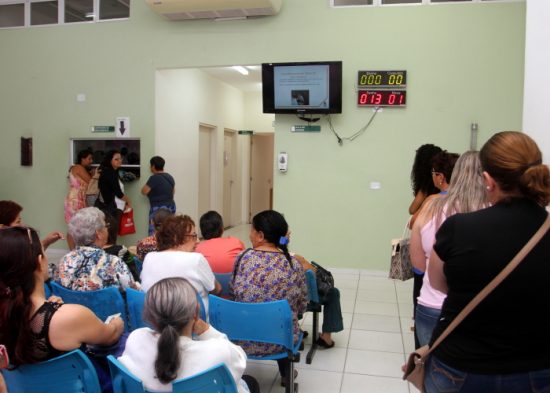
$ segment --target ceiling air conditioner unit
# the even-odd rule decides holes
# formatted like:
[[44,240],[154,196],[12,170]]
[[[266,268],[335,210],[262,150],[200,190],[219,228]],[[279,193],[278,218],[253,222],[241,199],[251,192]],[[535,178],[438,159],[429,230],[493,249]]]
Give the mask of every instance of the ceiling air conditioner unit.
[[282,0],[146,0],[147,3],[155,12],[169,20],[220,19],[239,19],[277,14],[281,8]]

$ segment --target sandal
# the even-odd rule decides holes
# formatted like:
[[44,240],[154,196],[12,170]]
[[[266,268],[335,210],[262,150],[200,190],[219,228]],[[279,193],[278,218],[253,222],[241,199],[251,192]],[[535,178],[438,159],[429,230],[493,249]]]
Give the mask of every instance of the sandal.
[[331,344],[329,344],[320,337],[319,336],[316,342],[317,346],[320,347],[327,349],[331,348],[335,346],[335,343],[333,339]]
[[306,330],[301,330],[301,331],[303,335],[303,339],[307,338],[309,336],[309,332]]

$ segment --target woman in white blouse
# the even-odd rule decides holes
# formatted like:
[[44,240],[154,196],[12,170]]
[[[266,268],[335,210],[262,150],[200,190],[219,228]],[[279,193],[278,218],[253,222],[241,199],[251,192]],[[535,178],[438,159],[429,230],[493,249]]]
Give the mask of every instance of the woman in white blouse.
[[198,317],[199,311],[195,289],[185,278],[173,277],[160,280],[147,291],[143,315],[145,320],[149,322],[154,329],[142,328],[133,331],[128,338],[124,353],[119,359],[135,376],[141,379],[146,389],[156,391],[172,391],[172,381],[197,374],[220,363],[224,363],[232,374],[240,393],[252,391],[241,378],[246,367],[246,355],[240,347],[230,342],[225,334],[221,333]]

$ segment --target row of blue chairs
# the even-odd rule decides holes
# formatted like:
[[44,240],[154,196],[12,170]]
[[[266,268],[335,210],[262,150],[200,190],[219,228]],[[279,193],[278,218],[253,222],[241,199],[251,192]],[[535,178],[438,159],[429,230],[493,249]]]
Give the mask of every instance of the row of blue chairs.
[[[223,332],[232,340],[256,341],[281,345],[285,349],[281,353],[249,358],[264,360],[290,359],[287,375],[291,378],[286,385],[286,393],[294,393],[298,386],[294,382],[294,362],[299,361],[300,355],[298,351],[302,338],[297,343],[293,343],[293,325],[291,308],[286,300],[264,303],[244,303],[234,302],[210,295],[209,319],[211,324],[218,330]],[[86,356],[80,350],[75,350],[59,357],[36,365],[23,366],[14,371],[3,371],[10,393],[27,392],[47,393],[52,392],[70,393],[75,392],[100,392],[96,373]],[[53,282],[46,289],[47,295],[51,294],[62,297],[66,303],[76,303],[85,305],[91,309],[103,320],[109,315],[118,312],[124,315],[128,331],[145,326],[142,316],[145,293],[131,289],[125,290],[126,300],[115,287],[91,292],[71,291]],[[231,392],[236,391],[235,383],[226,367],[220,364],[198,375],[178,381],[174,383],[174,392]],[[130,373],[120,362],[110,356],[109,361],[115,393],[137,393],[146,392],[141,381]],[[318,313],[321,309],[317,292],[315,274],[311,271],[306,271],[306,277],[308,285],[309,298],[308,311],[313,311],[313,345],[306,358],[306,362],[310,364],[314,353],[318,321]],[[227,289],[230,277],[224,282]],[[202,311],[204,307],[200,299]]]
[[[281,353],[264,356],[248,357],[253,359],[272,360],[288,358],[290,360],[287,372],[290,379],[286,385],[286,393],[294,393],[297,386],[294,382],[294,362],[299,361],[300,356],[298,350],[302,337],[295,344],[293,338],[293,322],[291,308],[286,300],[262,303],[243,303],[235,302],[210,295],[209,300],[209,313],[211,324],[218,330],[223,332],[232,340],[242,340],[262,342],[281,345],[284,349]],[[66,393],[82,392],[87,393],[99,393],[100,389],[95,371],[91,363],[79,349],[39,364],[22,366],[12,371],[2,370],[10,393],[20,393],[24,392],[43,393],[53,392]],[[237,391],[235,383],[225,365],[221,364],[195,376],[174,382],[173,392],[220,393],[231,393]],[[108,359],[115,393],[142,393],[146,392],[140,380],[134,376],[119,362],[110,355]]]
[[[94,291],[74,291],[66,288],[55,282],[45,284],[46,296],[53,295],[61,297],[66,304],[81,304],[92,310],[98,318],[104,321],[108,316],[119,313],[125,324],[125,331],[130,332],[136,329],[147,325],[143,320],[142,314],[145,297],[145,292],[135,290],[131,288],[126,288],[122,294],[118,287],[109,287]],[[199,301],[202,319],[206,320],[206,310],[202,300],[201,296],[197,294],[197,300]]]

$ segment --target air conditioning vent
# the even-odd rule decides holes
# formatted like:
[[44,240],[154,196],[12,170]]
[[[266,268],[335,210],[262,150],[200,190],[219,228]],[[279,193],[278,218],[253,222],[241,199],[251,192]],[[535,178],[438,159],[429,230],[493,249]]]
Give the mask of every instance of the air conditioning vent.
[[167,19],[173,21],[180,20],[238,18],[254,17],[274,15],[280,11],[282,0],[161,0],[145,0],[152,10]]

